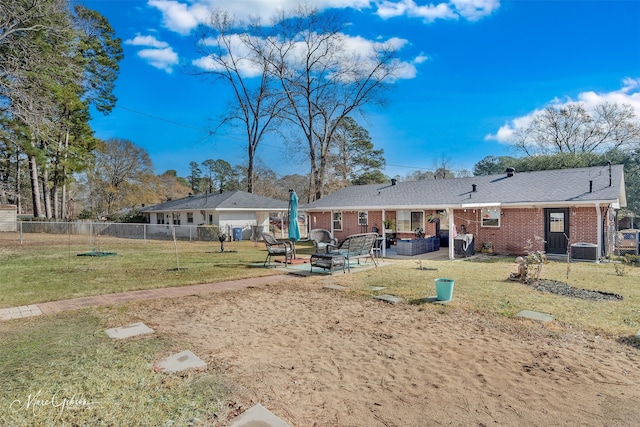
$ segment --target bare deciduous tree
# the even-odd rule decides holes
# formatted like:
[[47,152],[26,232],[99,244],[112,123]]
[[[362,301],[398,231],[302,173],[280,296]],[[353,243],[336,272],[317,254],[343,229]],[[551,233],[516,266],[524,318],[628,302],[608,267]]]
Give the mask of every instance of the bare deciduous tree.
[[246,170],[247,192],[254,192],[255,157],[258,146],[264,135],[273,128],[274,122],[279,118],[284,99],[281,94],[275,91],[273,75],[269,70],[272,59],[267,45],[248,29],[252,26],[239,22],[226,12],[214,11],[211,16],[207,26],[202,26],[199,41],[199,48],[205,56],[195,63],[216,81],[221,81],[233,90],[233,99],[218,127],[224,126],[234,122],[241,123],[246,133],[248,162]]
[[387,83],[393,78],[400,64],[396,61],[396,47],[391,43],[375,43],[359,50],[349,48],[348,38],[343,32],[346,24],[338,13],[320,13],[314,9],[300,7],[291,14],[282,11],[272,26],[270,37],[265,38],[271,45],[270,52],[278,52],[271,70],[276,74],[288,102],[285,118],[303,133],[308,146],[314,199],[324,196],[329,154],[334,134],[345,118],[361,110],[367,105],[382,102],[381,94]]
[[513,144],[516,149],[529,156],[537,154],[572,153],[583,153],[602,152],[610,149],[623,147],[633,143],[640,143],[640,124],[631,105],[610,103],[605,102],[598,105],[590,111],[583,105],[579,103],[570,103],[560,107],[549,107],[533,116],[530,126],[515,131]]
[[94,163],[87,171],[87,187],[91,193],[87,196],[94,199],[86,205],[93,207],[100,214],[111,214],[122,208],[131,206],[144,201],[146,197],[139,197],[153,188],[154,182],[153,166],[148,154],[144,149],[127,140],[121,139],[110,139],[99,144]]

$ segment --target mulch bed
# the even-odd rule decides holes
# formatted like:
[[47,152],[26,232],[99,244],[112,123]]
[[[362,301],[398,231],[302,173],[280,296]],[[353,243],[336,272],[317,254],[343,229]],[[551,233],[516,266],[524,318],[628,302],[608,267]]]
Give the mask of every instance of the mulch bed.
[[617,294],[599,291],[595,291],[576,288],[571,286],[566,283],[553,280],[541,279],[531,283],[526,283],[527,285],[540,292],[547,292],[565,296],[593,300],[623,300],[622,296]]

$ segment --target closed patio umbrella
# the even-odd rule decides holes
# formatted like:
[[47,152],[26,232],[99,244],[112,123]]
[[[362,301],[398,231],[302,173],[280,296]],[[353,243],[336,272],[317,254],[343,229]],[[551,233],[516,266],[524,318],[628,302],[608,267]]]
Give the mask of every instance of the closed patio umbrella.
[[298,220],[298,199],[297,195],[295,191],[291,189],[290,191],[289,206],[289,220],[288,235],[289,239],[293,242],[294,252],[294,259],[296,255],[295,252],[295,241],[300,240],[300,230]]

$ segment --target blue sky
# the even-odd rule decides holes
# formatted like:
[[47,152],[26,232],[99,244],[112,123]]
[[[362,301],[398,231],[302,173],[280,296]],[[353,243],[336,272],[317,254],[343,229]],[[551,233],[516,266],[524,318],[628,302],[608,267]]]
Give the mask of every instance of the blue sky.
[[[639,115],[640,111],[640,0],[611,1],[543,0],[528,1],[484,0],[419,1],[415,0],[319,0],[309,3],[319,9],[336,8],[342,11],[350,23],[346,34],[372,41],[398,39],[402,45],[399,54],[407,72],[393,84],[384,108],[371,108],[359,123],[368,130],[376,148],[384,149],[388,176],[404,175],[418,169],[425,171],[444,161],[454,170],[472,169],[474,164],[488,155],[518,155],[505,143],[513,129],[524,124],[533,113],[548,106],[579,100],[588,107],[604,101],[632,104]],[[228,10],[240,17],[261,16],[268,19],[277,7],[289,9],[301,2],[294,0],[79,0],[86,6],[105,15],[123,42],[125,54],[116,88],[118,107],[107,117],[94,112],[92,124],[98,138],[125,138],[148,150],[157,173],[175,168],[180,176],[188,176],[190,162],[221,158],[234,165],[246,164],[246,145],[240,129],[228,129],[214,136],[207,131],[222,113],[229,98],[228,90],[205,79],[191,75],[185,70],[197,60],[195,26],[206,18],[213,8]],[[261,162],[280,175],[293,173],[306,174],[310,170],[303,150],[272,135],[263,141],[256,154]]]

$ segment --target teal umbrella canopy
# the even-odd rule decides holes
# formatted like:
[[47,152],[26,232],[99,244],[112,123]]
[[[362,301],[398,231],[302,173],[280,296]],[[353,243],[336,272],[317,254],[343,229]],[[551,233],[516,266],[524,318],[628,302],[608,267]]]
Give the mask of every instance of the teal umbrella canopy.
[[289,209],[289,229],[288,234],[288,238],[296,241],[300,239],[300,230],[298,220],[298,198],[296,193],[294,190],[290,190]]

